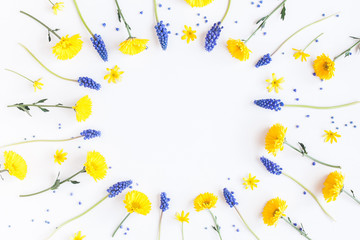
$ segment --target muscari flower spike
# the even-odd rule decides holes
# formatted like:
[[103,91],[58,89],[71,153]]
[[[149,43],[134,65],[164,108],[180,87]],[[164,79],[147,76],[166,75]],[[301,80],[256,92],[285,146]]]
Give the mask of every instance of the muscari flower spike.
[[157,36],[159,40],[161,46],[163,50],[165,50],[167,49],[168,41],[168,34],[170,34],[170,31],[168,31],[163,21],[161,21],[157,23],[154,28],[156,29]]
[[163,191],[160,195],[160,208],[162,211],[163,212],[164,212],[169,209],[169,206],[170,198],[167,198],[167,194],[164,192]]
[[270,173],[277,175],[281,175],[282,173],[282,168],[278,165],[275,163],[264,157],[261,157],[260,159],[263,164]]
[[96,130],[92,129],[87,129],[83,131],[79,134],[85,138],[82,139],[86,140],[98,137],[102,136],[101,135],[101,131]]
[[272,59],[269,53],[265,55],[256,63],[255,67],[258,68],[262,66],[267,65],[272,61]]
[[216,22],[218,23],[214,23],[214,24],[210,30],[208,32],[205,38],[205,48],[208,52],[212,51],[217,44],[216,40],[217,41],[220,35],[221,31],[223,27],[224,26],[220,26],[221,24],[221,22]]
[[231,192],[226,188],[223,189],[223,194],[225,199],[227,203],[231,208],[237,205],[239,204],[237,203],[235,198],[233,194],[235,193],[232,190]]
[[105,44],[100,34],[94,34],[90,39],[93,44],[93,46],[96,50],[100,56],[105,62],[108,61],[108,55]]

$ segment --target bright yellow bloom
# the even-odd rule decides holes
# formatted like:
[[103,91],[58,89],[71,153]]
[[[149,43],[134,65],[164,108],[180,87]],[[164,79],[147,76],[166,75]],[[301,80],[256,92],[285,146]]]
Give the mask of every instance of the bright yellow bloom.
[[307,59],[305,58],[310,57],[310,55],[304,52],[302,51],[304,50],[299,49],[301,50],[293,48],[291,48],[295,51],[296,51],[293,56],[294,56],[295,59],[297,59],[301,57],[301,61],[304,62],[302,61],[307,61]]
[[81,236],[81,231],[77,232],[79,233],[76,233],[72,239],[73,240],[81,240],[85,238],[87,236],[83,235],[85,236]]
[[177,211],[176,215],[176,219],[181,222],[183,222],[181,223],[185,222],[189,223],[189,217],[188,219],[189,213],[189,212],[185,215],[184,211],[182,211],[180,215]]
[[212,0],[184,0],[192,7],[203,7],[211,3],[212,2],[214,1]]
[[210,193],[206,192],[206,193],[198,195],[195,199],[194,202],[194,207],[196,211],[201,211],[205,209],[209,209],[214,208],[217,202],[218,199],[219,198],[212,193]]
[[269,226],[277,225],[278,221],[282,216],[287,216],[283,213],[286,209],[287,208],[286,201],[282,200],[278,197],[268,201],[265,206],[262,213],[264,223],[268,225]]
[[135,212],[139,214],[146,215],[150,212],[151,208],[151,203],[147,196],[143,193],[135,190],[132,191],[127,193],[125,197],[124,204],[125,202],[125,207],[129,213],[131,213]]
[[112,83],[117,83],[117,82],[122,80],[122,76],[121,76],[124,72],[125,71],[120,71],[120,69],[116,64],[115,67],[112,69],[107,68],[107,72],[108,70],[109,72],[110,73],[104,76],[104,80],[108,79],[108,83],[114,82]]
[[8,171],[10,175],[14,176],[21,180],[22,180],[26,177],[27,171],[27,165],[24,159],[18,154],[13,151],[5,151],[4,154],[5,161],[4,166],[4,168]]
[[277,94],[279,91],[279,89],[283,89],[282,88],[280,84],[284,82],[284,78],[283,77],[278,79],[277,80],[274,72],[272,75],[272,80],[270,79],[268,79],[265,81],[269,83],[269,85],[267,88],[269,93],[270,92],[274,89]]
[[57,150],[55,156],[54,154],[55,163],[58,163],[60,165],[68,158],[66,157],[68,153],[64,152],[63,153],[63,149],[59,150]]
[[54,14],[57,15],[58,11],[59,11],[63,10],[64,6],[64,2],[57,2],[59,3],[55,3],[52,7]]
[[43,85],[45,85],[39,81],[43,80],[41,79],[43,78],[39,78],[39,79],[33,82],[34,91],[36,92],[37,89],[41,90]]
[[93,177],[95,181],[103,179],[106,175],[108,167],[106,163],[105,159],[99,152],[93,151],[92,152],[88,152],[87,157],[86,163],[84,164],[86,172],[87,173],[92,177]]
[[320,79],[327,80],[331,79],[334,75],[335,69],[335,62],[331,60],[328,56],[323,53],[322,55],[318,56],[314,62],[313,66],[315,73]]
[[249,173],[249,177],[247,178],[244,177],[243,179],[244,181],[243,185],[245,185],[245,189],[249,189],[247,188],[250,187],[252,191],[254,187],[257,187],[257,184],[256,183],[260,182],[257,178],[256,180],[256,176],[251,176],[251,173]]
[[191,42],[190,41],[190,40],[193,41],[196,39],[197,39],[196,32],[195,30],[192,30],[192,28],[185,25],[184,26],[185,30],[183,30],[184,35],[180,38],[183,40],[187,39],[187,43]]
[[230,38],[227,42],[227,46],[228,50],[232,56],[233,57],[241,61],[245,61],[249,59],[250,53],[251,52],[248,48],[243,41],[239,40],[232,39]]
[[329,202],[331,201],[335,201],[338,196],[341,192],[344,186],[344,177],[342,174],[342,173],[336,171],[329,174],[324,183],[324,187],[322,190],[323,195],[326,201]]
[[265,138],[265,149],[268,150],[268,153],[272,153],[275,157],[279,150],[282,151],[284,147],[283,144],[285,140],[285,136],[286,134],[287,128],[278,123],[278,124],[273,125],[269,130]]
[[78,122],[84,121],[91,115],[92,111],[92,102],[88,95],[87,95],[78,100],[78,101],[74,107],[72,108],[75,110],[76,114],[76,118]]
[[330,140],[331,145],[333,142],[333,141],[337,142],[337,137],[341,137],[342,136],[337,133],[338,132],[333,132],[330,130],[328,131],[324,130],[325,134],[326,133],[323,137],[325,137],[325,142],[328,142]]
[[146,44],[147,44],[149,40],[147,39],[140,39],[134,38],[130,38],[120,43],[120,47],[119,49],[122,53],[130,55],[135,55],[143,51],[147,48]]
[[53,48],[53,52],[57,58],[57,59],[64,60],[71,59],[77,55],[80,51],[82,48],[83,41],[79,38],[81,38],[79,34],[77,34],[69,38],[69,35],[65,35],[67,36],[61,38],[61,39]]

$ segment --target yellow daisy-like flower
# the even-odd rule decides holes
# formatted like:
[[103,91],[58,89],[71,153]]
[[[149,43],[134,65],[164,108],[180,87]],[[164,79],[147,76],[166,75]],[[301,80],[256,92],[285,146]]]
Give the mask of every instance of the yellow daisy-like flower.
[[247,188],[250,187],[252,191],[254,187],[257,187],[257,183],[261,181],[257,179],[256,180],[256,176],[251,176],[251,173],[249,173],[249,177],[247,178],[244,177],[243,179],[244,181],[243,185],[245,185],[245,189],[249,189]]
[[344,186],[344,177],[342,174],[342,173],[336,171],[329,174],[324,183],[324,187],[322,190],[323,195],[326,201],[329,202],[331,201],[335,201],[341,192]]
[[81,38],[79,34],[77,34],[69,38],[69,35],[65,35],[67,36],[61,38],[61,39],[53,48],[53,52],[57,58],[57,59],[64,60],[71,59],[79,53],[82,48],[83,41],[79,38]]
[[250,54],[251,50],[248,49],[248,48],[243,41],[239,40],[232,39],[230,38],[227,42],[227,46],[228,50],[232,56],[233,57],[241,61],[245,61],[249,59]]
[[190,40],[193,41],[196,39],[197,39],[196,32],[195,30],[192,30],[192,28],[185,25],[184,26],[185,30],[183,30],[184,35],[180,38],[183,40],[187,39],[187,43],[191,42],[190,41]]
[[99,152],[93,151],[92,152],[88,152],[87,157],[86,163],[84,164],[86,172],[87,173],[92,177],[93,177],[95,181],[103,179],[106,175],[108,167],[106,163],[105,159]]
[[331,79],[334,75],[335,69],[335,62],[331,60],[328,56],[323,53],[322,55],[318,56],[314,62],[313,66],[315,73],[320,79],[327,80]]
[[4,168],[8,171],[10,175],[14,176],[21,180],[22,180],[26,177],[27,171],[27,165],[24,159],[18,154],[13,151],[5,151],[4,154],[5,161],[4,166]]
[[43,80],[41,79],[43,78],[39,78],[39,79],[33,82],[34,91],[36,92],[38,88],[40,90],[43,88],[41,87],[45,85],[39,81]]
[[292,48],[295,52],[293,56],[294,56],[295,59],[297,59],[301,57],[301,61],[304,62],[302,61],[307,61],[307,57],[310,57],[310,55],[304,52],[302,51],[304,50],[299,49],[301,50],[293,48]]
[[284,147],[283,144],[284,143],[286,134],[287,128],[278,123],[278,124],[273,125],[269,130],[265,138],[265,149],[268,150],[268,153],[272,153],[275,157],[279,150],[282,151]]
[[212,193],[210,193],[206,192],[197,196],[194,201],[194,207],[196,211],[201,211],[205,209],[209,209],[214,208],[217,202],[218,199],[219,198]]
[[286,209],[287,208],[286,201],[282,200],[278,197],[268,201],[265,206],[262,213],[264,223],[268,225],[269,226],[277,225],[278,221],[282,216],[287,216],[283,213]]
[[60,165],[68,158],[66,157],[68,153],[64,152],[63,153],[63,149],[60,150],[57,150],[55,156],[54,154],[54,159],[55,163],[58,163]]
[[76,104],[73,108],[75,110],[76,114],[76,118],[78,122],[85,121],[91,115],[92,111],[92,102],[88,95],[87,95],[78,100],[78,101]]
[[130,38],[120,43],[120,47],[119,49],[122,53],[130,55],[135,55],[143,51],[147,48],[146,44],[147,44],[149,40],[147,39],[140,39],[134,38]]
[[177,211],[176,215],[175,215],[177,220],[183,223],[184,222],[190,223],[189,222],[189,217],[188,219],[189,213],[189,212],[185,215],[184,211],[182,211],[180,215]]
[[108,70],[109,72],[110,73],[104,76],[104,80],[108,80],[108,83],[114,82],[112,83],[117,83],[117,82],[122,80],[122,75],[124,72],[125,71],[120,71],[120,69],[116,64],[115,67],[113,69],[107,68],[107,72]]
[[270,92],[274,89],[276,93],[278,93],[280,88],[281,90],[282,88],[280,84],[284,82],[284,78],[283,77],[278,79],[277,80],[274,72],[272,75],[272,79],[268,79],[265,81],[269,83],[269,85],[267,88],[269,93]]
[[53,3],[52,9],[54,14],[57,15],[58,11],[62,11],[64,7],[64,2],[58,2],[54,4]]
[[151,208],[151,203],[147,196],[143,193],[135,190],[132,191],[127,193],[125,197],[124,204],[125,202],[125,207],[129,213],[131,213],[135,212],[142,215],[146,215],[150,212]]
[[213,2],[213,0],[184,0],[192,7],[203,7]]
[[325,137],[325,142],[326,142],[330,141],[331,145],[334,141],[337,142],[337,137],[341,137],[342,136],[337,133],[338,132],[333,132],[330,130],[328,131],[324,130],[325,134],[326,133],[323,137]]
[[82,237],[81,232],[80,230],[78,233],[76,233],[72,239],[73,240],[82,240],[87,236],[83,235]]

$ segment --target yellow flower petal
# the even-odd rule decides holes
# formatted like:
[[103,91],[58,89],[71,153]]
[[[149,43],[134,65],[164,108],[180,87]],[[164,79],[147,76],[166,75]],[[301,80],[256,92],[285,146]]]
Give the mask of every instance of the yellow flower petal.
[[233,57],[241,61],[245,61],[249,59],[250,53],[251,52],[247,47],[243,41],[239,40],[235,40],[230,38],[227,42],[227,46],[228,50]]
[[195,199],[194,202],[194,207],[196,211],[201,211],[205,209],[209,209],[214,208],[217,202],[218,199],[219,198],[212,193],[210,193],[206,192],[206,193],[198,195]]
[[335,62],[331,60],[328,56],[323,53],[322,55],[318,56],[314,62],[313,66],[315,73],[320,79],[327,80],[331,79],[334,75],[335,69]]
[[121,43],[119,49],[122,53],[130,55],[135,55],[145,50],[147,47],[146,45],[149,40],[147,39],[141,39],[133,38],[129,38]]
[[92,102],[90,98],[86,95],[79,100],[73,108],[75,110],[76,114],[76,118],[78,122],[85,121],[91,115],[92,111]]
[[105,159],[99,152],[93,151],[92,152],[88,152],[87,157],[86,163],[84,164],[86,172],[87,173],[92,177],[93,177],[95,181],[103,179],[106,175],[108,167],[106,163]]
[[287,216],[283,213],[286,209],[287,208],[286,201],[282,200],[278,197],[268,201],[265,206],[262,213],[263,217],[263,220],[266,225],[271,226],[275,225],[276,226],[279,220],[282,216]]
[[57,59],[64,60],[72,59],[74,57],[79,53],[82,48],[83,41],[79,38],[81,38],[79,34],[75,35],[71,37],[67,37],[70,35],[66,35],[66,36],[61,38],[61,39],[53,48],[53,52],[57,58]]
[[131,213],[135,212],[142,215],[147,215],[151,210],[151,203],[147,196],[143,193],[135,190],[132,191],[127,193],[125,197],[124,204],[125,202],[125,207],[129,213]]
[[6,151],[5,150],[4,155],[5,160],[4,167],[8,172],[11,175],[16,177],[21,180],[22,180],[26,177],[27,171],[27,165],[24,159],[18,154],[13,151]]
[[326,201],[329,202],[331,201],[335,201],[338,196],[341,192],[344,186],[344,177],[342,174],[342,173],[336,171],[329,174],[324,183],[324,187],[322,190],[323,195]]

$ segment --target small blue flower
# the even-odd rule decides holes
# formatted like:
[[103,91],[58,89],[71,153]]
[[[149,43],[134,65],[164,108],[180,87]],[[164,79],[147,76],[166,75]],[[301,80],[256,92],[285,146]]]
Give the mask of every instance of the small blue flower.
[[88,129],[83,131],[79,134],[84,137],[84,140],[92,139],[93,138],[102,136],[101,135],[101,131],[93,130],[95,129]]
[[239,204],[236,201],[235,197],[233,196],[234,192],[231,191],[231,192],[226,188],[223,189],[223,194],[226,201],[231,208]]
[[101,36],[95,33],[94,38],[92,36],[90,39],[92,42],[94,47],[100,56],[104,61],[108,61],[108,55],[105,44]]
[[272,60],[270,55],[269,53],[265,55],[257,62],[258,63],[254,66],[257,68],[262,67],[260,66],[268,65]]
[[100,90],[101,86],[102,85],[96,82],[92,79],[87,77],[79,77],[78,82],[80,86],[85,86],[83,87],[88,88],[96,90]]
[[260,107],[267,109],[278,111],[280,111],[284,104],[280,99],[261,99],[259,100],[255,100],[254,103],[255,104]]
[[107,189],[108,194],[109,193],[108,197],[111,198],[115,197],[127,188],[133,183],[132,180],[127,180],[129,181],[125,181],[119,182],[113,185]]
[[169,204],[170,198],[167,198],[167,196],[165,192],[162,192],[160,195],[160,208],[162,211],[163,212],[164,212],[169,209]]
[[263,164],[269,172],[276,175],[280,175],[282,172],[282,168],[280,166],[266,158],[265,157],[261,157],[260,159]]
[[221,22],[216,22],[218,23],[214,23],[214,24],[210,30],[208,32],[205,38],[205,48],[208,52],[212,51],[217,44],[217,42],[216,42],[220,35],[221,31],[223,27],[224,26],[220,26],[221,24]]
[[167,31],[166,27],[163,23],[163,21],[161,21],[156,24],[158,25],[155,25],[156,32],[160,43],[163,50],[165,50],[167,49],[168,41],[168,35],[171,32]]

